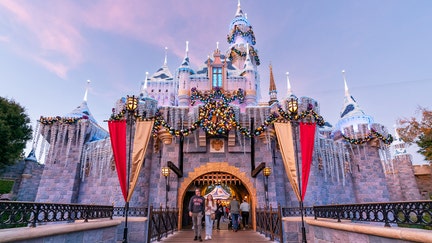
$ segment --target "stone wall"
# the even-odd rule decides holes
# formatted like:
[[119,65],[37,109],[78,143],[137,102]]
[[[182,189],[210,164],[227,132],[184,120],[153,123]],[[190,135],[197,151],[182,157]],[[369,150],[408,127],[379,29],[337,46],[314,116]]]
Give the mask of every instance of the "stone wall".
[[30,160],[21,160],[15,164],[7,167],[0,171],[0,179],[13,180],[14,184],[11,192],[8,196],[9,199],[19,201],[34,201],[35,199],[41,177],[44,166],[34,161]]
[[38,202],[65,203],[76,203],[78,199],[80,178],[80,149],[76,146],[71,148],[69,154],[68,163],[65,163],[66,159],[64,154],[61,155],[59,160],[53,161],[46,164],[44,169],[35,201]]
[[432,196],[432,170],[430,165],[416,165],[414,166],[413,166],[415,177],[415,178],[417,182],[422,199],[425,199],[430,200]]
[[356,199],[355,202],[359,203],[374,202],[389,202],[390,197],[386,179],[385,172],[380,159],[378,148],[371,146],[369,144],[355,145],[359,147],[352,149],[353,163],[353,177],[354,191]]
[[15,200],[19,191],[23,172],[25,168],[25,161],[22,160],[13,165],[6,167],[1,170],[0,171],[0,179],[6,180],[10,180],[14,181],[14,183],[12,189],[10,193],[6,193],[10,195],[4,195],[2,196],[10,200]]
[[42,175],[45,165],[37,163],[38,162],[32,161],[27,161],[29,160],[25,161],[25,168],[22,175],[22,179],[20,184],[20,188],[18,192],[17,199],[17,201],[35,201],[38,189]]
[[405,201],[420,200],[421,198],[419,188],[415,179],[413,167],[411,161],[411,155],[397,155],[394,160],[394,164],[395,168],[398,173],[398,175],[400,182],[400,190],[402,193],[402,198],[397,201]]

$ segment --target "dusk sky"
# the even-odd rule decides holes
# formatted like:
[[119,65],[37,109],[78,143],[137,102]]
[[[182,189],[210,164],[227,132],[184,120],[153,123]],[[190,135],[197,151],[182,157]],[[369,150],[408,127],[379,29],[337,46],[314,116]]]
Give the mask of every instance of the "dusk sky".
[[[185,42],[189,40],[189,56],[194,70],[215,50],[217,41],[223,54],[229,49],[226,38],[230,21],[234,18],[237,7],[237,0],[182,0],[90,1],[0,0],[0,96],[14,100],[25,107],[34,127],[39,116],[64,116],[82,103],[88,80],[91,80],[88,96],[88,106],[96,119],[104,128],[117,99],[128,94],[139,94],[140,84],[145,77],[145,72],[153,73],[163,65],[166,46],[168,66],[173,74],[185,55]],[[259,68],[261,81],[262,101],[268,101],[269,64],[272,64],[280,101],[287,95],[286,72],[290,72],[290,81],[294,95],[311,97],[319,102],[321,115],[334,126],[337,121],[344,101],[344,85],[341,71],[345,70],[349,90],[365,113],[374,117],[375,122],[385,125],[393,135],[396,119],[415,116],[419,106],[431,109],[432,72],[432,0],[371,0],[355,1],[351,0],[311,1],[241,0],[241,6],[253,28],[256,39],[256,48],[261,61]],[[420,163],[421,156],[414,156],[414,163]]]

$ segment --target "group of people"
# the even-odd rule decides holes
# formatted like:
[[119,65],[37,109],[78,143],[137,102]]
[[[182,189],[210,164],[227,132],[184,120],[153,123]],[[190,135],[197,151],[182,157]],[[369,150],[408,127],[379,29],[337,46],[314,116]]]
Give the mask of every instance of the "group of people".
[[[192,218],[194,234],[194,241],[202,241],[201,233],[202,227],[202,220],[203,214],[205,219],[205,231],[206,235],[205,240],[211,240],[212,237],[213,224],[215,220],[217,223],[217,230],[220,230],[220,220],[226,213],[222,204],[219,199],[215,201],[210,193],[206,199],[201,195],[201,191],[197,188],[195,191],[195,195],[191,198],[188,206],[189,214]],[[241,214],[242,223],[244,228],[248,227],[250,206],[245,199],[241,204],[237,201],[234,195],[232,200],[228,206],[229,212],[231,216],[232,222],[232,231],[237,232],[239,228],[239,219]]]

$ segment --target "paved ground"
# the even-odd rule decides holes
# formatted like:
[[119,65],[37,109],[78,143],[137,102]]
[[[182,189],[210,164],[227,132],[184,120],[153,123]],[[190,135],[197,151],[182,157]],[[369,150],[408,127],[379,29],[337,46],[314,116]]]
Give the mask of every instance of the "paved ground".
[[[214,243],[244,243],[248,242],[252,243],[263,242],[274,242],[267,238],[257,232],[250,230],[241,230],[234,232],[231,230],[222,230],[218,231],[214,230],[211,240],[204,240],[205,236],[205,231],[202,232],[202,236],[203,242]],[[198,241],[193,241],[194,235],[193,231],[190,229],[185,229],[168,236],[168,238],[163,238],[160,242],[172,242],[176,243],[185,242],[200,242]]]

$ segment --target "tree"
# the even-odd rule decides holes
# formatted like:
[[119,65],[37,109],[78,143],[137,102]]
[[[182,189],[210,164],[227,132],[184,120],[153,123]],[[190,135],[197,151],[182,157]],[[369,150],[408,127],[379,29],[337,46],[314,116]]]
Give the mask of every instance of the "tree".
[[24,108],[14,101],[6,99],[7,98],[0,97],[0,168],[16,163],[20,159],[24,149],[26,145],[26,142],[32,138],[32,129],[30,125],[30,120],[26,113]]
[[413,117],[406,119],[399,119],[397,122],[399,126],[397,129],[397,131],[402,140],[403,140],[409,144],[416,143],[420,148],[418,152],[424,156],[426,160],[432,163],[432,111],[422,107],[418,107],[418,112],[421,112],[422,118],[419,122],[415,117]]

